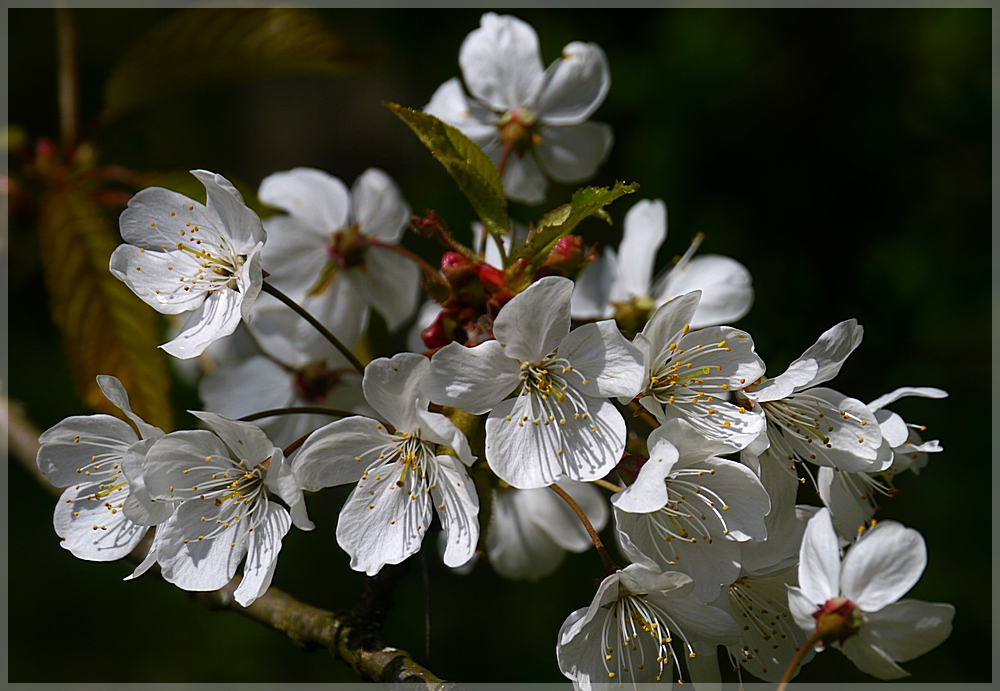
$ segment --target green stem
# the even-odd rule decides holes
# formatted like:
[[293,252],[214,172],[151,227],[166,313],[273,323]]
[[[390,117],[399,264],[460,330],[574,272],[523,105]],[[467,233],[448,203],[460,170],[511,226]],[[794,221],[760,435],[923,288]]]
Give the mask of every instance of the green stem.
[[345,357],[355,370],[360,373],[364,373],[364,366],[352,351],[334,336],[328,329],[306,310],[268,282],[264,281],[262,287],[263,292],[269,293],[297,313],[315,328]]

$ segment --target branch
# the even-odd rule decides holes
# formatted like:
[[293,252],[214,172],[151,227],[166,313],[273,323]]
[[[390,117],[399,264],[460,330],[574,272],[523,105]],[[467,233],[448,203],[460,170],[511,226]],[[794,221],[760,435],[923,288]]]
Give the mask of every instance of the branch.
[[[379,632],[385,613],[391,605],[391,590],[408,567],[400,565],[386,567],[367,582],[364,594],[358,604],[347,613],[334,613],[311,606],[274,587],[246,608],[236,603],[233,595],[241,580],[239,575],[226,586],[213,592],[191,593],[192,598],[212,610],[225,610],[258,622],[285,635],[301,650],[325,648],[336,658],[348,664],[362,679],[379,682],[405,682],[427,690],[444,691],[461,688],[456,684],[444,681],[414,661],[408,653],[388,645]],[[27,418],[19,407],[2,396],[0,405],[0,431],[8,440],[8,457],[14,459],[34,478],[54,495],[62,492],[51,485],[36,465],[39,431]],[[152,535],[152,531],[127,558],[137,564],[146,556]]]

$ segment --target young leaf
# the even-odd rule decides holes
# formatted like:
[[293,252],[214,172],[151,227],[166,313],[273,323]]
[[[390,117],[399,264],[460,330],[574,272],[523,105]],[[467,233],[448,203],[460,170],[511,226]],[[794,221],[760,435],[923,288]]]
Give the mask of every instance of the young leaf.
[[480,148],[457,129],[426,113],[392,103],[384,103],[413,130],[424,144],[452,176],[489,232],[497,238],[507,234],[509,227],[506,199],[500,174],[493,162]]
[[286,8],[195,8],[183,10],[161,23],[135,43],[117,64],[105,86],[105,116],[109,121],[129,110],[157,105],[191,91],[216,84],[293,75],[338,76],[357,68],[371,58],[313,14],[303,9]]
[[68,184],[62,189],[50,188],[42,200],[39,232],[44,272],[54,321],[62,334],[70,366],[83,399],[91,406],[104,412],[120,415],[119,411],[106,400],[96,383],[97,374],[109,374],[118,378],[127,389],[133,410],[148,422],[169,431],[172,426],[172,407],[169,395],[169,379],[163,354],[158,348],[159,338],[156,314],[109,272],[109,257],[118,244],[110,220],[82,190]]
[[570,203],[560,206],[544,215],[534,230],[526,240],[525,245],[511,257],[511,263],[521,259],[526,260],[532,270],[542,263],[555,244],[559,239],[572,232],[580,222],[591,215],[595,215],[610,224],[611,220],[604,208],[619,197],[636,192],[640,186],[636,183],[627,184],[617,181],[613,187],[589,187],[580,189],[574,193]]

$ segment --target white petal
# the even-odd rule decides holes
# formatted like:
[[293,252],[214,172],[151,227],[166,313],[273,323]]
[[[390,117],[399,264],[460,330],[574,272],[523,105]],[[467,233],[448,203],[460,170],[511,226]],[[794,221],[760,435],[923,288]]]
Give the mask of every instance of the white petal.
[[83,479],[89,480],[90,476],[83,474],[87,471],[93,475],[99,473],[101,477],[114,474],[112,466],[120,461],[126,451],[139,440],[133,429],[125,422],[109,415],[74,416],[65,419],[42,434],[39,439],[40,446],[36,459],[37,466],[55,487],[63,487],[78,483]]
[[137,578],[147,572],[155,564],[157,559],[158,535],[154,535],[154,538],[145,558],[136,567],[132,573],[124,578],[124,582]]
[[272,456],[276,450],[275,446],[258,426],[252,423],[228,419],[214,413],[203,411],[188,411],[193,415],[206,423],[225,443],[231,450],[233,458],[247,462],[248,467],[252,468]]
[[810,634],[814,633],[816,628],[816,619],[811,615],[822,606],[822,602],[816,603],[809,598],[796,586],[788,586],[789,606],[789,610],[794,620],[802,630]]
[[417,416],[420,422],[421,437],[426,440],[449,447],[456,452],[459,460],[466,466],[471,466],[476,459],[472,454],[468,440],[463,432],[445,416],[440,414],[418,409]]
[[431,366],[423,385],[425,394],[434,403],[458,408],[476,415],[485,413],[515,389],[518,384],[520,369],[517,361],[506,355],[500,343],[494,340],[469,348],[457,343],[451,343],[435,353],[431,360]]
[[467,474],[465,467],[452,456],[441,455],[436,457],[436,470],[431,488],[431,493],[447,542],[443,560],[448,567],[458,567],[469,561],[475,553],[479,535],[479,524],[478,520],[479,502],[473,481]]
[[462,43],[459,55],[459,62],[466,85],[472,95],[493,109],[501,112],[512,108],[533,106],[543,74],[537,35],[532,27],[518,18],[509,15],[499,16],[493,13],[486,13],[481,18],[480,27],[469,34]]
[[104,497],[95,498],[105,486],[95,481],[91,481],[77,489],[73,486],[63,492],[55,508],[53,520],[55,531],[62,539],[61,546],[78,558],[90,561],[112,561],[126,557],[138,544],[149,528],[137,525],[128,519],[120,506],[128,499],[128,487],[113,491]]
[[760,385],[752,392],[745,393],[749,398],[761,402],[765,402],[787,398],[796,391],[806,387],[809,381],[816,377],[819,367],[817,362],[811,359],[805,360],[800,359],[790,364],[788,368],[781,375],[767,380]]
[[614,320],[606,320],[595,323],[586,324],[572,331],[558,345],[558,356],[568,360],[576,372],[583,377],[582,391],[593,397],[616,397],[633,398],[642,388],[644,371],[642,353],[622,336]]
[[547,124],[572,125],[581,123],[592,115],[601,104],[606,96],[611,82],[607,59],[602,49],[595,43],[573,42],[564,47],[561,58],[555,62],[546,70],[536,105],[539,118]]
[[188,253],[174,250],[168,251],[146,251],[133,245],[120,245],[112,254],[109,267],[112,274],[127,285],[141,299],[160,313],[167,314],[178,314],[198,308],[205,301],[207,288],[195,287],[191,279],[197,277],[200,267],[196,259]]
[[[526,154],[516,152],[511,154],[506,163],[502,178],[503,185],[506,195],[511,201],[515,201],[530,205],[538,204],[545,200],[548,183],[534,155],[530,152]],[[499,152],[493,155],[499,160]]]
[[[594,545],[589,535],[576,514],[564,500],[549,488],[539,488],[531,490],[521,490],[521,507],[537,528],[547,533],[561,549],[576,552],[585,552]],[[592,484],[563,480],[557,484],[571,496],[590,521],[596,531],[602,530],[607,523],[609,516],[608,502]]]
[[565,556],[565,552],[552,538],[547,531],[543,530],[532,520],[531,511],[535,506],[536,498],[546,492],[556,501],[563,501],[547,488],[531,490],[509,489],[493,490],[489,528],[486,535],[485,545],[491,566],[500,575],[509,579],[526,579],[535,581],[556,571]]
[[620,281],[628,296],[649,297],[654,265],[657,252],[667,235],[667,210],[663,200],[642,200],[634,205],[626,215],[623,224],[623,238],[618,251],[618,261]]
[[355,269],[348,270],[345,275],[373,308],[382,314],[390,331],[394,331],[413,315],[420,297],[421,270],[416,264],[385,248],[379,247],[369,247],[365,254],[365,270]]
[[807,349],[802,356],[790,365],[789,369],[798,362],[805,362],[812,360],[816,362],[817,368],[815,375],[807,382],[797,386],[796,391],[828,381],[836,376],[849,355],[860,345],[863,335],[863,329],[853,318],[842,322],[823,333],[814,345]]
[[876,647],[861,640],[860,636],[855,636],[846,640],[841,649],[845,655],[862,671],[882,680],[897,679],[909,676],[907,672],[893,662],[887,653]]
[[586,265],[577,278],[571,302],[571,314],[574,319],[600,319],[613,317],[614,309],[609,303],[612,288],[617,276],[617,266],[614,251],[606,247],[604,252],[594,261]]
[[241,308],[243,297],[235,291],[228,287],[219,290],[206,298],[204,302],[191,314],[178,336],[160,347],[172,356],[182,359],[197,357],[214,341],[233,332],[242,319]]
[[731,323],[745,316],[749,311],[753,301],[753,292],[749,271],[740,263],[728,257],[710,254],[692,258],[682,269],[669,272],[664,286],[660,287],[656,298],[658,302],[694,290],[701,290],[703,294],[699,307],[691,323],[692,328]]
[[679,457],[678,449],[667,439],[661,436],[654,441],[652,434],[650,438],[649,458],[640,469],[635,482],[623,491],[612,496],[611,501],[617,509],[631,513],[648,513],[662,509],[666,504],[669,498],[665,480]]
[[392,463],[371,468],[348,498],[340,514],[337,527],[337,542],[351,557],[351,568],[373,577],[384,565],[399,563],[418,551],[432,518],[433,509],[430,495],[421,488],[411,493],[409,484],[399,488],[396,483],[400,475],[399,464]]
[[767,538],[763,543],[754,541],[741,543],[743,571],[753,574],[765,574],[796,565],[799,559],[799,554],[806,524],[796,518],[795,502],[799,484],[797,477],[781,468],[779,463],[765,456],[760,464],[759,472],[761,483],[767,492],[771,503],[771,509],[765,519]]
[[150,187],[140,191],[129,200],[127,208],[122,212],[119,221],[122,238],[131,245],[148,250],[160,251],[162,246],[173,247],[181,230],[186,230],[195,225],[217,226],[220,220],[213,215],[209,217],[206,207],[199,203],[181,194],[158,187]]
[[263,281],[260,253],[263,245],[256,245],[249,253],[243,266],[238,273],[238,286],[242,299],[240,305],[241,316],[244,322],[250,322],[252,318],[252,308],[262,289]]
[[366,366],[362,386],[368,403],[387,421],[402,432],[412,432],[419,428],[420,421],[416,413],[418,407],[426,410],[426,400],[421,392],[422,381],[430,366],[430,361],[422,355],[411,353],[400,353],[390,358],[377,358]]
[[328,235],[347,224],[350,207],[349,191],[342,181],[322,171],[309,168],[296,168],[289,171],[275,173],[262,180],[258,194],[261,201],[284,210],[293,216],[302,220],[315,232]]
[[810,602],[821,605],[828,600],[839,596],[841,592],[841,567],[839,551],[839,544],[828,509],[820,509],[808,522],[804,535],[800,553],[799,580],[801,591]]
[[[171,433],[156,441],[146,453],[143,476],[150,498],[170,500],[185,498],[190,487],[197,486],[195,481],[188,481],[182,470],[204,466],[209,474],[221,468],[224,472],[232,468],[229,451],[221,439],[213,433],[206,430],[183,430]],[[201,479],[201,470],[196,476]]]
[[951,634],[955,608],[950,604],[932,603],[916,600],[903,600],[887,606],[877,612],[863,614],[864,622],[859,633],[860,641],[877,646],[895,661],[904,662],[924,654],[941,644]]
[[269,282],[287,294],[303,294],[315,284],[328,261],[326,249],[332,230],[311,221],[294,216],[277,215],[264,221],[269,238],[262,251],[262,265],[269,273]]
[[199,395],[207,410],[234,419],[257,412],[290,406],[295,399],[292,376],[282,367],[269,358],[261,355],[252,357],[240,363],[226,364],[215,368],[202,378],[198,386]]
[[499,477],[514,487],[525,489],[547,486],[565,477],[582,482],[605,477],[619,461],[625,445],[626,427],[620,412],[609,401],[585,398],[588,411],[577,419],[569,412],[564,413],[565,425],[560,420],[532,422],[535,418],[529,401],[532,394],[523,394],[515,399],[509,399],[494,407],[486,422],[486,455],[489,465]]
[[879,523],[850,548],[845,556],[841,577],[841,589],[844,595],[854,601],[859,608],[868,612],[875,612],[899,599],[915,585],[926,567],[926,546],[919,532],[893,521],[884,521]]
[[573,289],[573,282],[565,277],[548,276],[534,283],[510,300],[500,311],[494,323],[494,335],[509,358],[535,363],[539,363],[545,357],[549,355],[570,331],[570,305]]
[[315,529],[315,524],[309,519],[302,487],[292,468],[290,459],[285,458],[283,453],[280,449],[276,449],[265,479],[265,485],[288,505],[291,516],[291,521],[299,530],[309,531]]
[[678,624],[684,635],[689,641],[699,640],[726,645],[734,643],[738,640],[738,627],[728,612],[711,605],[704,604],[704,600],[697,596],[697,584],[694,590],[687,591],[683,588],[677,588],[650,593],[646,598],[651,602],[658,604],[665,609]]
[[160,524],[169,518],[176,506],[173,502],[157,501],[152,499],[145,485],[144,473],[146,453],[157,440],[150,438],[133,445],[125,455],[121,462],[121,470],[128,483],[128,496],[122,509],[128,519],[138,525],[150,526]]
[[[832,515],[837,526],[839,534],[846,539],[853,540],[858,534],[858,530],[867,526],[870,518],[874,515],[875,507],[868,499],[871,490],[863,478],[863,473],[856,473],[837,472],[828,467],[820,467],[817,479],[817,485],[821,499]],[[865,496],[859,496],[858,489],[865,491]],[[848,481],[852,486],[847,486]]]
[[118,379],[109,375],[97,375],[97,382],[106,398],[122,411],[137,427],[143,439],[157,438],[163,436],[163,431],[156,427],[145,422],[141,417],[134,413],[130,405],[127,393],[124,387]]
[[539,129],[541,140],[536,149],[541,168],[554,180],[561,183],[575,183],[580,182],[592,176],[609,155],[614,141],[613,129],[605,123],[585,122],[577,125],[557,126],[544,126]]
[[699,496],[713,494],[724,502],[721,508],[729,539],[740,541],[766,539],[767,535],[764,518],[772,507],[766,491],[753,471],[739,463],[719,458],[711,458],[695,463],[686,463],[683,458],[674,468],[678,471],[685,467],[705,472],[701,475],[685,478],[689,485],[701,486],[702,490]]
[[907,441],[909,434],[909,429],[903,419],[898,415],[887,410],[872,410],[875,414],[884,441],[891,448],[899,447]]
[[290,528],[291,520],[287,511],[272,502],[268,502],[265,516],[257,524],[249,534],[247,558],[241,582],[233,594],[235,599],[242,607],[248,607],[256,599],[265,593],[270,585],[276,566],[278,554],[281,548],[282,539]]
[[210,591],[223,587],[232,579],[247,550],[249,520],[235,521],[232,526],[211,539],[197,540],[198,536],[205,532],[204,511],[198,501],[182,503],[167,522],[161,525],[157,530],[162,533],[162,547],[158,549],[157,561],[161,564],[164,579],[184,590],[193,591]]
[[477,102],[467,98],[461,85],[460,79],[456,77],[449,80],[440,86],[432,96],[430,101],[423,110],[450,125],[456,127],[487,153],[492,153],[499,145],[499,133],[493,123],[496,119],[495,115]]
[[938,399],[947,397],[948,393],[940,389],[931,387],[901,387],[876,399],[869,404],[869,408],[875,412],[903,397],[910,396],[914,396]]
[[690,326],[690,321],[696,310],[702,294],[698,291],[693,291],[661,305],[644,326],[642,332],[636,338],[635,343],[641,350],[645,350],[647,370],[663,361],[672,351],[670,347],[678,342],[683,334],[684,326]]
[[354,218],[359,224],[361,233],[394,244],[399,242],[410,219],[411,211],[399,187],[388,174],[378,168],[369,168],[357,179],[352,187],[352,197],[354,208]]
[[394,442],[380,422],[364,417],[348,417],[331,423],[314,432],[294,455],[292,461],[292,468],[302,488],[307,491],[317,491],[327,487],[356,482],[378,457],[384,448],[389,448]]
[[191,173],[202,182],[206,189],[208,213],[217,215],[222,223],[222,227],[218,229],[222,235],[231,241],[238,254],[246,254],[248,249],[266,240],[266,235],[259,217],[246,205],[242,197],[229,180],[219,174],[204,170],[192,170]]

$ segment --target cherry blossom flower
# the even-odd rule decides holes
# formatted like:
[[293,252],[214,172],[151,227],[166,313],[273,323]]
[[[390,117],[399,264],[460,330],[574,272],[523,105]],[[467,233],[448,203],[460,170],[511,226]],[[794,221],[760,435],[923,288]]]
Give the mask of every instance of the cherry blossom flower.
[[882,444],[882,434],[874,412],[862,402],[831,389],[817,386],[835,377],[846,359],[861,342],[863,330],[854,319],[840,323],[827,331],[780,375],[764,381],[751,390],[745,389],[736,397],[746,399],[748,407],[759,405],[767,420],[766,429],[743,451],[743,460],[756,469],[762,461],[777,463],[786,470],[786,482],[797,481],[796,466],[806,462],[833,468],[838,472],[878,471],[888,466],[893,458],[890,449]]
[[716,327],[691,331],[690,323],[699,305],[700,291],[694,291],[662,305],[632,342],[642,352],[646,371],[644,387],[639,402],[662,423],[672,419],[685,419],[705,438],[722,441],[736,449],[744,448],[759,435],[766,423],[760,410],[751,410],[727,401],[730,395],[754,383],[764,372],[764,362],[755,354],[753,339],[745,332],[729,327]]
[[849,550],[841,563],[840,549],[829,511],[823,508],[809,521],[800,551],[799,587],[788,587],[792,615],[803,630],[818,635],[821,643],[817,649],[832,647],[839,649],[861,670],[880,679],[898,679],[909,674],[896,663],[913,659],[936,647],[950,635],[955,608],[949,604],[899,599],[917,583],[926,565],[926,546],[919,532],[892,521],[883,521],[864,533]]
[[944,390],[928,387],[902,387],[869,403],[869,408],[875,413],[883,438],[883,444],[892,450],[892,464],[887,468],[858,473],[836,472],[830,468],[819,468],[817,484],[821,499],[831,512],[838,533],[846,539],[853,540],[858,530],[864,528],[879,508],[879,496],[892,497],[896,492],[893,483],[895,476],[910,468],[916,475],[927,462],[927,453],[943,451],[938,440],[923,442],[916,430],[924,427],[906,423],[902,418],[884,407],[904,396],[917,396],[942,399],[948,395]]
[[[298,485],[308,491],[358,482],[342,509],[337,529],[338,544],[351,556],[351,568],[374,575],[385,565],[399,563],[418,551],[436,510],[448,540],[443,562],[450,567],[461,566],[473,556],[478,538],[478,496],[466,469],[475,460],[461,431],[445,416],[427,411],[428,401],[420,392],[422,380],[430,366],[425,356],[402,352],[390,359],[379,358],[367,365],[362,386],[368,402],[394,429],[391,433],[382,422],[362,416],[348,417],[331,423],[313,433],[294,456],[292,466]],[[452,449],[457,457],[436,451],[436,444]]]
[[[355,182],[350,192],[340,180],[322,171],[308,168],[296,168],[270,175],[261,183],[258,195],[263,202],[284,210],[288,214],[269,218],[265,224],[270,238],[263,255],[263,262],[275,286],[297,299],[304,298],[303,306],[324,323],[344,324],[348,331],[363,332],[367,323],[369,306],[375,308],[385,319],[390,330],[395,330],[413,314],[419,297],[420,271],[416,264],[403,260],[391,250],[371,244],[398,244],[410,218],[410,209],[395,182],[383,171],[370,167]],[[305,322],[300,322],[300,339],[318,339]]]
[[634,397],[641,385],[643,371],[640,353],[624,339],[611,319],[570,330],[569,304],[574,282],[562,277],[545,277],[531,285],[501,308],[492,328],[496,339],[471,348],[452,342],[434,354],[425,390],[431,401],[479,415],[491,410],[486,425],[486,459],[499,478],[520,490],[548,486],[564,478],[587,482],[607,475],[621,458],[626,438],[625,421],[608,397]]
[[736,321],[748,313],[754,300],[749,271],[741,264],[728,257],[712,254],[694,256],[704,237],[699,234],[685,253],[673,266],[654,279],[653,273],[657,252],[667,235],[667,211],[663,200],[642,200],[634,205],[624,217],[623,238],[617,253],[610,247],[594,262],[588,265],[579,277],[572,305],[574,319],[598,319],[616,316],[633,330],[638,330],[657,307],[677,297],[695,290],[702,291],[702,298],[694,315],[689,321],[693,329]]
[[439,87],[424,110],[465,133],[502,168],[504,188],[509,199],[536,205],[544,199],[547,186],[545,175],[560,183],[577,183],[593,175],[609,154],[614,138],[610,126],[587,121],[603,101],[610,87],[610,75],[605,53],[594,43],[573,42],[563,47],[562,56],[545,71],[542,64],[537,34],[529,24],[511,15],[483,14],[479,28],[468,34],[460,49],[459,62],[469,97],[456,77]]
[[110,271],[145,302],[161,313],[169,315],[192,312],[180,333],[161,347],[173,356],[184,359],[198,356],[216,339],[233,333],[241,320],[249,321],[252,308],[262,286],[260,252],[266,237],[261,221],[245,204],[239,192],[222,175],[195,169],[191,173],[205,185],[208,204],[203,205],[178,193],[157,187],[146,188],[133,197],[120,218],[121,234],[126,243],[116,249],[110,260]]
[[651,561],[663,570],[678,570],[694,578],[694,594],[706,601],[714,600],[722,588],[734,582],[740,574],[740,542],[765,539],[767,535],[764,518],[771,508],[768,496],[756,475],[742,464],[716,456],[731,449],[722,444],[706,440],[685,420],[674,420],[652,431],[649,438],[650,457],[641,467],[634,483],[611,499],[614,506],[616,523],[623,550],[632,561]]
[[[560,670],[576,687],[586,691],[612,684],[618,686],[652,682],[672,683],[678,647],[690,664],[697,656],[694,646],[703,641],[711,644],[736,642],[737,626],[727,612],[703,603],[692,594],[693,583],[690,577],[678,572],[662,573],[641,564],[633,564],[608,576],[602,581],[591,605],[573,612],[564,622],[559,632],[556,653]],[[701,681],[692,668],[692,681]]]
[[[493,489],[490,520],[486,534],[485,545],[490,565],[502,576],[512,579],[526,579],[534,581],[549,575],[557,570],[567,552],[583,552],[593,548],[593,543],[579,519],[564,500],[547,488],[522,490],[513,488]],[[594,485],[566,480],[556,483],[569,494],[585,513],[596,531],[601,531],[607,523],[610,514],[607,502]]]
[[[232,579],[240,562],[246,557],[242,581],[234,593],[237,602],[246,607],[267,590],[273,577],[282,540],[293,521],[299,529],[310,530],[314,527],[307,517],[301,490],[296,485],[285,456],[256,425],[227,419],[209,412],[191,411],[213,429],[171,432],[152,445],[147,453],[144,477],[151,497],[181,502],[171,518],[158,529],[155,553],[164,579],[188,591],[218,590]],[[292,514],[269,497],[273,492],[290,506]]]
[[128,555],[146,534],[148,527],[168,520],[174,506],[167,502],[152,502],[143,482],[142,471],[148,447],[163,435],[163,431],[147,423],[132,411],[124,388],[116,378],[102,374],[96,378],[104,395],[132,421],[141,436],[126,422],[108,415],[73,416],[62,421],[40,435],[37,465],[54,486],[67,486],[56,507],[53,522],[62,546],[78,558],[90,561],[113,561]]

